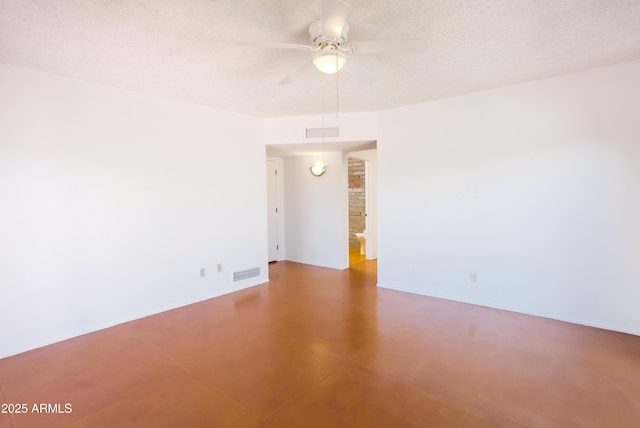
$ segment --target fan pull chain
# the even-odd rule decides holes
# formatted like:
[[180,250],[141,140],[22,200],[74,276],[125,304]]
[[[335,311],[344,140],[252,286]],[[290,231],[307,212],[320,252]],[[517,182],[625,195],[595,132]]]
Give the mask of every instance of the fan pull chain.
[[321,84],[321,117],[322,137],[321,141],[322,145],[322,161],[323,167],[325,164],[325,152],[324,148],[325,142],[325,130],[324,132],[325,124],[324,115],[325,105],[324,84]]
[[339,60],[337,53],[335,56],[336,58],[336,107],[336,118],[339,119],[339,89],[338,91],[339,85],[339,72],[338,70]]

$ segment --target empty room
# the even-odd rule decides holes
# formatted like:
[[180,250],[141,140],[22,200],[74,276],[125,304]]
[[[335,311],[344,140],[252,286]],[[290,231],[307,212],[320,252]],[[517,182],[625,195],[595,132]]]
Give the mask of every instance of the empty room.
[[635,0],[475,1],[396,0],[155,1],[0,0],[0,428],[49,427],[640,427],[640,2]]

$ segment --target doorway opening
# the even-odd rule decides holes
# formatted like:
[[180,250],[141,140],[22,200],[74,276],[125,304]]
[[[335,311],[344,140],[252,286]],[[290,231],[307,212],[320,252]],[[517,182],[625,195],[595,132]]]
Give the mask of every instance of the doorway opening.
[[[308,144],[288,144],[267,147],[268,219],[269,262],[284,260],[339,269],[348,269],[354,262],[363,268],[377,260],[377,151],[375,141],[346,144],[340,143],[327,152],[330,159],[326,174],[315,178],[308,169],[316,157],[312,149],[318,145]],[[348,158],[359,163],[359,171],[352,175],[351,195],[359,194],[359,205],[349,207]],[[358,216],[361,224],[349,226],[350,216],[352,221]],[[363,234],[363,246],[355,234]],[[348,258],[351,246],[352,259]]]
[[348,195],[349,217],[349,266],[366,260],[366,233],[367,205],[366,178],[367,161],[365,160],[352,157],[348,157]]
[[348,212],[348,231],[349,263],[350,267],[365,261],[377,260],[377,150],[374,148],[363,150],[347,152]]

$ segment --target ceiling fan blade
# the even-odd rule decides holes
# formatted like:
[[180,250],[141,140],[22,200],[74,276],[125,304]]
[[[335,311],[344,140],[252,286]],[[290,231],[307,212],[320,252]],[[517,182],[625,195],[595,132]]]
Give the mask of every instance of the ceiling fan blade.
[[339,0],[323,0],[321,25],[322,30],[321,35],[332,40],[339,40],[342,34],[343,28],[344,27],[349,6],[345,1]]
[[413,53],[417,53],[425,51],[427,47],[426,41],[422,39],[399,39],[397,40],[375,40],[354,42],[347,46],[347,49],[354,53],[361,54],[390,53],[402,52]]
[[235,46],[246,47],[276,48],[290,49],[297,50],[308,51],[317,50],[313,46],[305,45],[284,43],[270,42],[247,42],[245,43],[234,43]]
[[313,62],[314,61],[310,60],[306,62],[295,71],[290,74],[279,81],[278,83],[284,85],[289,84],[296,80],[301,76],[314,69]]

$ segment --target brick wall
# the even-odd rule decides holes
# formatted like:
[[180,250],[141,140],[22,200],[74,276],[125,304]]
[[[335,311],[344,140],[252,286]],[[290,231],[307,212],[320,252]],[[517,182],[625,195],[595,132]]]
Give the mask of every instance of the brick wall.
[[349,243],[350,247],[359,247],[360,245],[355,236],[355,233],[363,232],[365,228],[365,161],[357,159],[348,158],[348,175],[349,197]]

